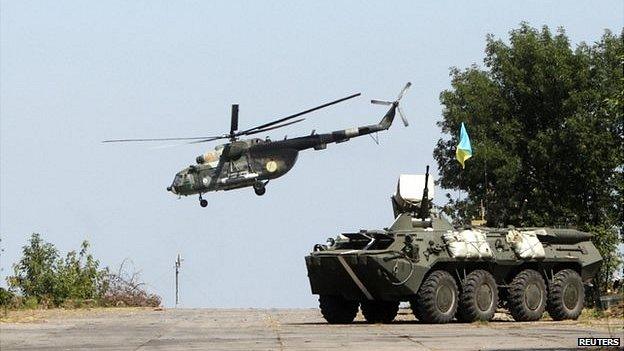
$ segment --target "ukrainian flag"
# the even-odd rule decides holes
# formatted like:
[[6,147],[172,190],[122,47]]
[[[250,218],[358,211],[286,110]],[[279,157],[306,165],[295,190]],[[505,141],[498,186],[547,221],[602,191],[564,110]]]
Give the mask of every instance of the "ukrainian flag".
[[465,161],[472,157],[472,150],[469,137],[463,122],[461,123],[460,138],[459,143],[456,149],[456,158],[462,166],[462,169],[465,168]]

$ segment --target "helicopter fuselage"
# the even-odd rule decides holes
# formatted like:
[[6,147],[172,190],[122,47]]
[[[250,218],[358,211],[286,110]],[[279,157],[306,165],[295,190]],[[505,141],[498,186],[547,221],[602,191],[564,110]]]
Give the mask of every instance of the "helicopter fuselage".
[[313,130],[310,135],[289,139],[274,141],[259,138],[239,139],[240,137],[263,133],[297,123],[306,119],[302,116],[326,107],[357,97],[360,93],[350,95],[276,120],[239,131],[238,126],[239,104],[233,104],[232,109],[230,129],[228,134],[194,137],[143,138],[103,140],[104,143],[135,142],[187,141],[191,143],[202,143],[225,139],[229,139],[229,143],[220,145],[196,158],[196,163],[183,169],[176,174],[172,184],[166,190],[180,196],[199,194],[200,206],[207,207],[207,200],[202,198],[202,194],[213,191],[252,187],[257,195],[263,195],[266,191],[265,185],[271,180],[282,176],[292,169],[297,159],[299,151],[307,149],[324,150],[328,144],[346,142],[352,138],[390,129],[397,110],[406,127],[408,123],[402,112],[399,103],[404,94],[412,84],[408,82],[394,101],[371,100],[371,103],[389,106],[388,110],[379,123],[335,131],[330,133],[316,134]]
[[276,142],[259,139],[250,139],[248,140],[239,140],[216,148],[215,152],[209,152],[197,157],[198,164],[189,166],[177,173],[171,186],[167,189],[175,194],[184,196],[204,193],[212,191],[228,190],[252,186],[283,176],[293,167],[297,159],[299,150],[286,147],[275,147]]
[[312,148],[316,150],[326,149],[327,144],[344,142],[354,137],[365,135],[388,129],[392,123],[397,105],[393,105],[379,123],[365,126],[352,128],[321,134],[313,134],[295,138],[274,141],[256,138],[243,140],[234,140],[229,143],[217,146],[214,151],[208,152],[196,158],[197,164],[189,166],[177,173],[171,186],[166,189],[175,194],[185,196],[204,193],[212,191],[228,190],[252,186],[256,189],[263,188],[268,181],[282,176],[292,169],[297,159],[299,151]]

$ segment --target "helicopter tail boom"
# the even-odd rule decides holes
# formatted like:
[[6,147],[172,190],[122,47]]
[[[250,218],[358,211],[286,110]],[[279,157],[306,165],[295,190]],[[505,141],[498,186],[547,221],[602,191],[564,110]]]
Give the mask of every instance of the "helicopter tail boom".
[[383,131],[389,129],[393,122],[398,106],[396,103],[391,103],[392,106],[380,121],[379,123],[359,127],[355,127],[331,132],[332,133],[316,134],[273,142],[269,144],[262,144],[252,147],[258,150],[286,148],[298,150],[300,151],[306,149],[313,148],[316,150],[321,150],[326,148],[327,144],[346,142],[352,138]]
[[347,141],[351,138],[374,133],[385,130],[389,129],[393,122],[396,112],[397,104],[392,104],[391,108],[388,111],[384,116],[379,123],[360,127],[356,127],[337,131],[335,131],[329,134],[323,135],[321,139],[326,139],[328,143],[334,142],[338,143]]
[[393,103],[391,107],[381,120],[377,125],[382,129],[380,130],[385,130],[389,129],[393,122],[394,118],[396,114],[396,111],[398,107],[398,103]]
[[401,91],[395,101],[388,101],[372,100],[370,103],[390,106],[388,110],[379,123],[335,131],[330,133],[320,134],[311,133],[312,135],[263,144],[255,145],[251,147],[259,151],[271,150],[286,148],[300,151],[306,149],[313,148],[316,150],[321,150],[326,148],[327,144],[346,142],[352,138],[382,131],[389,129],[392,124],[398,110],[398,112],[405,126],[408,126],[408,122],[401,110],[400,105],[400,101],[411,84],[409,81]]

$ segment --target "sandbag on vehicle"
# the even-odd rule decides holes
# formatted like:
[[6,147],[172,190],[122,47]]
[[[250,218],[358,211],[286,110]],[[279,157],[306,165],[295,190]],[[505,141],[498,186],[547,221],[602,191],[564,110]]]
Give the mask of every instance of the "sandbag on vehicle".
[[469,259],[490,258],[493,256],[489,245],[486,240],[486,234],[477,230],[464,230],[460,232],[450,231],[443,235],[444,240],[451,256],[455,258],[465,258]]
[[540,258],[545,258],[545,252],[542,244],[537,236],[538,232],[534,230],[530,231],[519,231],[511,228],[506,236],[506,240],[512,247],[519,258],[527,259]]

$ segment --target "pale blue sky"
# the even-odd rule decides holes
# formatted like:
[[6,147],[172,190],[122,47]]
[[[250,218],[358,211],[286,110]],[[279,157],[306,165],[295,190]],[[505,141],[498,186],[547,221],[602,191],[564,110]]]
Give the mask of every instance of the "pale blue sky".
[[[303,258],[315,244],[338,232],[387,226],[393,221],[389,197],[400,173],[421,173],[427,163],[435,167],[431,152],[440,134],[435,122],[440,118],[439,92],[449,86],[448,67],[482,63],[486,33],[504,37],[523,20],[535,26],[565,27],[573,44],[597,40],[607,27],[618,33],[624,24],[623,1],[431,1],[427,2],[335,1],[219,1],[0,1],[0,232],[3,248],[0,278],[4,282],[30,233],[39,232],[63,251],[77,247],[86,238],[103,264],[115,267],[125,258],[131,258],[153,290],[162,295],[167,306],[173,303],[173,260],[179,251],[185,259],[181,275],[181,306],[190,307],[316,307],[316,298],[310,292]],[[230,103],[240,103],[241,129],[359,91],[364,96],[314,114],[305,122],[270,134],[273,138],[328,131],[377,122],[386,110],[369,104],[370,98],[391,99],[408,79],[414,83],[403,104],[411,124],[407,129],[398,123],[381,135],[379,147],[366,137],[330,147],[325,151],[304,151],[291,173],[269,184],[266,196],[258,197],[249,189],[208,194],[209,207],[200,208],[195,197],[178,200],[165,190],[175,173],[212,145],[194,145],[160,150],[144,144],[100,144],[107,138],[189,136],[224,132],[229,126]]]

